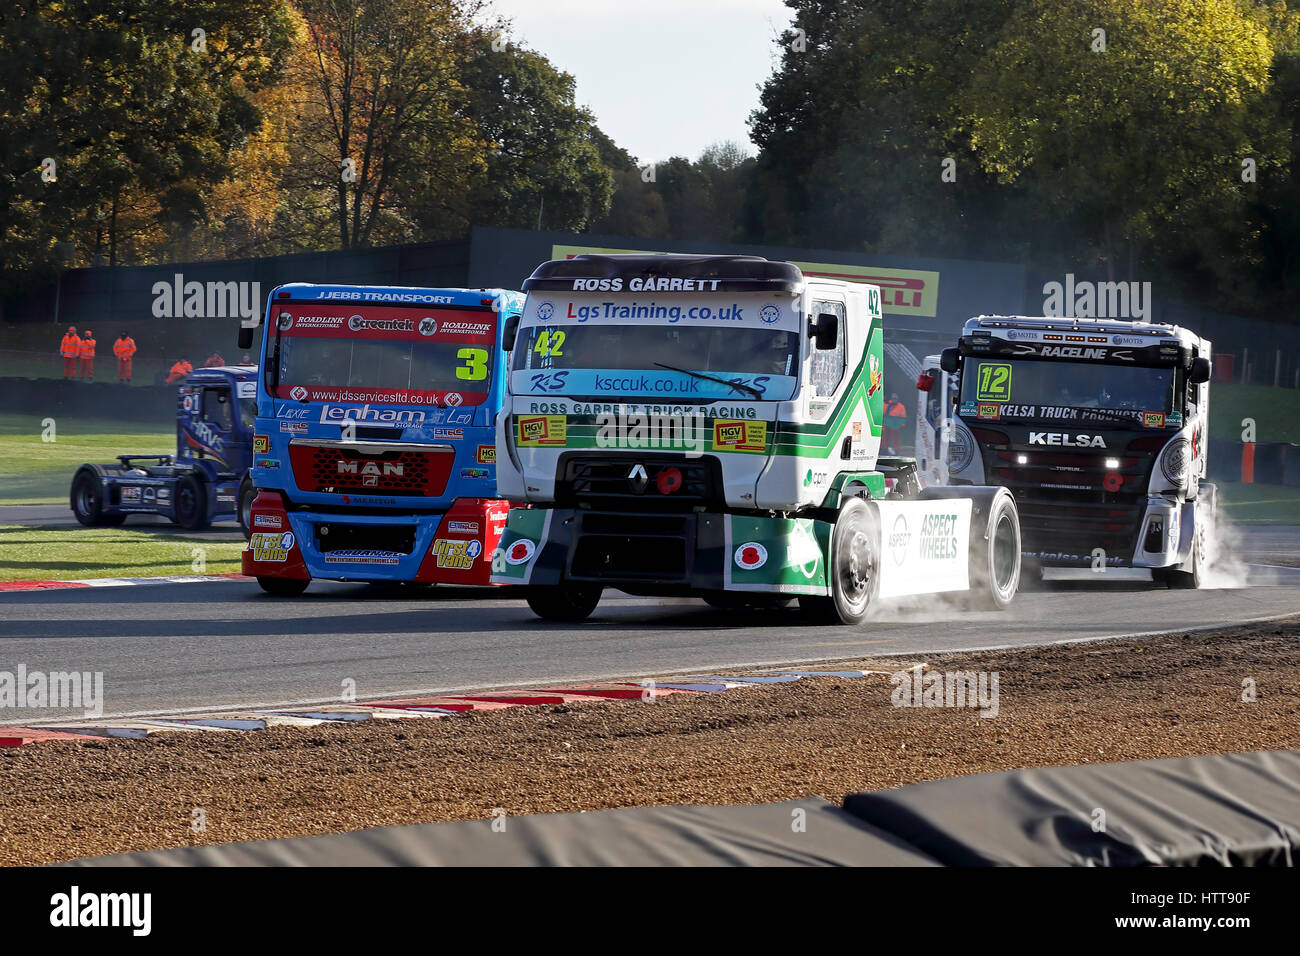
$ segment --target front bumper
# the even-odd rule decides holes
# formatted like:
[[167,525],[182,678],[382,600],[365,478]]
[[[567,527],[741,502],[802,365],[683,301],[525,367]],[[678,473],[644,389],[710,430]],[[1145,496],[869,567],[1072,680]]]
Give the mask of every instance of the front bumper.
[[779,518],[711,512],[676,514],[642,514],[570,508],[512,510],[492,561],[492,583],[550,586],[569,584],[595,585],[669,594],[725,590],[823,596],[829,594],[824,563],[832,530],[830,523],[808,518]]

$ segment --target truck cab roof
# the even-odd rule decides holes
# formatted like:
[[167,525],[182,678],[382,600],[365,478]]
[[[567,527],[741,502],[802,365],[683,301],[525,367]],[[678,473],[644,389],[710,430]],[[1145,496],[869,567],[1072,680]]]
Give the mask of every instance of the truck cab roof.
[[1169,324],[1109,318],[1089,318],[1005,315],[980,315],[966,321],[961,336],[965,338],[977,332],[985,332],[995,337],[1009,338],[1006,332],[1012,330],[1024,330],[1043,333],[1081,334],[1085,336],[1106,337],[1112,341],[1111,336],[1140,336],[1176,339],[1182,345],[1197,351],[1198,347],[1210,343],[1187,329]]
[[755,256],[687,254],[581,254],[568,259],[553,260],[542,263],[522,285],[526,291],[679,292],[795,292],[802,288],[805,279],[800,269],[792,263]]
[[406,304],[439,306],[479,307],[492,305],[499,300],[511,305],[523,298],[517,291],[502,289],[464,289],[432,287],[386,286],[301,283],[287,283],[272,290],[270,297],[272,303],[277,300],[310,301],[368,304]]

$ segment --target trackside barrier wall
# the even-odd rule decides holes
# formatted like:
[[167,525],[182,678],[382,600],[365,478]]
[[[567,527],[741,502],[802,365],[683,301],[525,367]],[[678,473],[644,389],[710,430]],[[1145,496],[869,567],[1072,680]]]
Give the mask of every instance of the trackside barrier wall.
[[[752,806],[649,807],[595,812],[512,817],[505,832],[494,831],[491,819],[373,829],[340,834],[125,854],[70,862],[74,866],[406,865],[497,866],[578,865],[847,865],[912,866],[957,865],[1066,866],[1293,866],[1300,861],[1300,751],[1278,751],[1013,771],[966,776],[847,796],[842,810],[818,798]],[[791,823],[801,811],[806,825],[798,833]],[[1105,813],[1103,829],[1096,826],[1098,809]]]

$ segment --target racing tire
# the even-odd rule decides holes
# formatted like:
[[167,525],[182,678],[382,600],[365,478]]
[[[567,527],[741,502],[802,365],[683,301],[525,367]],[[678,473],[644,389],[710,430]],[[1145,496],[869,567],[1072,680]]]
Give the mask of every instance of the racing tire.
[[204,482],[192,473],[181,477],[177,484],[174,494],[174,520],[182,528],[193,531],[203,530],[209,527],[211,523],[208,506],[207,492]]
[[[1165,586],[1170,589],[1199,589],[1204,585],[1203,562],[1201,558],[1203,529],[1202,525],[1193,535],[1191,554],[1190,559],[1192,567],[1191,571],[1184,571],[1174,567],[1159,569],[1163,574]],[[1158,579],[1153,570],[1153,578]]]
[[256,580],[261,589],[268,594],[279,597],[291,597],[300,595],[306,590],[310,583],[310,579],[299,579],[259,576]]
[[842,504],[832,532],[830,551],[826,564],[832,592],[830,596],[799,596],[799,605],[804,614],[817,623],[855,625],[864,620],[879,588],[880,549],[880,531],[878,514],[874,506],[859,498],[846,498]]
[[122,525],[126,518],[126,514],[104,514],[103,509],[103,486],[99,476],[87,466],[78,471],[73,480],[70,491],[70,507],[79,523],[88,527],[112,527]]
[[578,622],[587,619],[594,611],[602,596],[603,588],[596,586],[562,586],[530,589],[527,596],[527,603],[536,615],[544,620],[562,622]]
[[249,539],[251,535],[251,506],[257,496],[258,492],[249,478],[245,477],[238,493],[237,500],[238,521],[245,539]]

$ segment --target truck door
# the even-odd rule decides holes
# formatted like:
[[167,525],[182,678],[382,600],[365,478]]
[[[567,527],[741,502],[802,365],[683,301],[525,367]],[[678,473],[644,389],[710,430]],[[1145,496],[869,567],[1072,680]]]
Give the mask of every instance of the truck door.
[[820,315],[829,314],[836,316],[837,332],[835,349],[818,350],[810,344],[804,381],[809,382],[805,392],[807,422],[826,422],[833,414],[845,384],[846,374],[847,327],[845,303],[837,297],[815,293],[810,301],[809,316],[815,322]]

